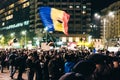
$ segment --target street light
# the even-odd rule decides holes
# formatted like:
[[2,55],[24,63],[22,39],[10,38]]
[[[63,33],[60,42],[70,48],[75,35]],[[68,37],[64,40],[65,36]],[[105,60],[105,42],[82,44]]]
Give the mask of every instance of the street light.
[[97,28],[98,26],[92,23],[93,24],[90,24],[91,31],[91,35],[95,38],[99,36],[96,35]]
[[26,35],[27,31],[25,30],[20,33],[24,36],[24,45],[26,48],[26,37],[27,33]]
[[95,13],[94,16],[95,18],[100,19],[102,17],[97,13]]
[[[106,18],[102,18],[104,17],[102,16],[97,13],[95,13],[94,16],[95,18],[100,19],[101,22],[103,22],[103,42],[104,46],[106,42],[106,22],[107,22]],[[111,14],[111,13],[110,12],[110,14]]]
[[10,34],[11,37],[14,37],[15,35],[14,31],[13,33]]
[[95,30],[94,35],[97,37],[95,38],[100,38],[100,33],[101,29],[100,31],[101,26],[100,28],[101,24],[100,22],[101,18],[101,15],[99,13],[95,13],[93,16],[93,21],[91,26],[93,30],[94,29]]

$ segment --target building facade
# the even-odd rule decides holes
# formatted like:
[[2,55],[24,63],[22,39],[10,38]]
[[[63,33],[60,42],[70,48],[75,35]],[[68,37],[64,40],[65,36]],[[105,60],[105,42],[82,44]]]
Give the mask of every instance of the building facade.
[[[50,7],[59,9],[64,11],[68,13],[69,15],[70,13],[70,19],[68,23],[68,32],[70,37],[70,34],[74,34],[72,35],[79,34],[88,34],[90,31],[90,26],[89,26],[91,22],[91,5],[90,1],[86,0],[30,0],[30,26],[31,30],[32,30],[39,34],[40,36],[40,32],[42,34],[41,30],[42,31],[44,30],[44,26],[42,25],[42,21],[40,19],[38,11],[39,7],[45,6],[49,6]],[[61,32],[52,32],[55,33],[54,36],[55,36],[56,33],[57,37],[59,34],[59,37],[64,36],[66,36]],[[78,35],[77,37],[79,37]]]
[[118,1],[112,4],[106,8],[102,10],[101,11],[103,16],[102,17],[102,21],[101,19],[102,25],[102,34],[103,36],[102,37],[106,43],[106,40],[109,44],[110,43],[113,41],[119,41],[120,35],[120,1]]
[[29,12],[30,10],[29,5],[29,1],[27,0],[3,0],[1,1],[0,10],[0,33],[1,37],[4,37],[4,42],[2,43],[7,44],[7,41],[8,43],[10,39],[17,38],[18,41],[20,42],[24,42],[24,37],[25,35],[30,36],[30,35],[26,33],[27,34],[22,35],[21,32],[24,31],[28,32],[29,30]]
[[[50,7],[59,9],[64,11],[70,14],[70,19],[68,25],[68,30],[69,36],[66,36],[62,33],[64,32],[57,32],[57,31],[52,33],[53,36],[60,37],[67,37],[66,41],[67,40],[73,38],[72,40],[77,38],[77,40],[80,40],[81,36],[81,34],[86,35],[84,34],[88,35],[90,31],[91,15],[91,4],[89,0],[2,0],[1,3],[3,5],[0,5],[0,35],[4,36],[6,44],[11,38],[17,38],[18,40],[24,42],[20,39],[23,38],[26,36],[27,36],[27,41],[31,40],[32,39],[36,39],[36,37],[37,35],[37,38],[41,38],[41,36],[45,35],[44,32],[44,27],[42,24],[42,22],[39,16],[39,7],[45,6],[49,6]],[[22,31],[26,31],[27,33],[24,35],[21,34]],[[74,35],[78,34],[77,35],[77,36]]]

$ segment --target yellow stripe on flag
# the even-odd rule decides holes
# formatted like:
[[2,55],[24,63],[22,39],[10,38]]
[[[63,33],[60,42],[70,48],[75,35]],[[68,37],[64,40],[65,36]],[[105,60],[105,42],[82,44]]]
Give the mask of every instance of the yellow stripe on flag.
[[[51,17],[53,21],[54,28],[56,31],[63,31],[64,30],[63,22],[62,22],[62,18],[63,18],[63,13],[65,12],[57,9],[58,9],[52,8],[52,10],[51,10]],[[61,21],[60,23],[59,21]],[[61,22],[62,22],[62,23]]]

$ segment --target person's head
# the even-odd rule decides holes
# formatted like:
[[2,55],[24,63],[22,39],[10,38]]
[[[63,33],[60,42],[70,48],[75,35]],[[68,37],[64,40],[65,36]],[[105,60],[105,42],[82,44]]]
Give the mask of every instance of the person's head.
[[105,64],[106,58],[107,57],[101,54],[93,54],[89,56],[88,55],[87,59],[92,61],[96,64]]
[[34,58],[34,57],[33,53],[29,53],[28,55],[28,59],[29,59],[33,60]]
[[91,75],[94,71],[96,67],[94,62],[89,60],[82,60],[84,61],[80,61],[73,67],[72,71],[78,73],[79,73],[87,77]]
[[114,57],[114,55],[115,57],[114,52],[111,52],[107,55]]
[[85,80],[83,76],[82,75],[78,73],[70,72],[71,73],[67,73],[60,77],[59,80]]
[[119,58],[117,57],[113,57],[113,66],[114,68],[118,68],[119,66]]

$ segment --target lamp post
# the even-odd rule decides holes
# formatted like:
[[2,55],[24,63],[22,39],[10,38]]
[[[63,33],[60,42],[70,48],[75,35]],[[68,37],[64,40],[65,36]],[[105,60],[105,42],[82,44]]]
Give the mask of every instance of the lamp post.
[[91,34],[94,38],[97,37],[96,34],[95,34],[98,26],[94,24],[90,24],[91,32]]
[[100,29],[101,25],[101,21],[100,23],[101,19],[101,15],[98,14],[100,13],[96,13],[95,12],[94,17],[93,21],[94,19],[93,23],[93,27],[95,31],[94,35],[96,35],[96,38],[100,38],[100,33],[101,29],[100,31],[101,27]]
[[[102,18],[104,17],[97,13],[94,14],[95,19],[99,21],[99,23],[97,23],[100,27],[102,23],[103,27],[102,30],[103,28],[103,38],[102,36],[103,42],[103,46],[105,49],[106,45],[106,40],[107,42],[106,37],[106,18]],[[99,31],[99,33],[100,33],[100,32]]]
[[109,25],[113,23],[112,22],[115,16],[115,11],[111,11],[106,14],[101,16],[100,14],[96,13],[94,14],[94,18],[98,21],[100,22],[95,24],[99,25],[97,26],[101,26],[102,23],[103,28],[102,26],[103,32],[103,43],[104,47],[108,47],[106,46],[108,42],[106,42],[110,40],[109,39],[113,37],[114,35],[115,37],[115,30],[114,33],[111,33],[111,31],[112,31],[116,28],[113,26],[115,28],[110,28],[113,27]]
[[[94,16],[96,19],[100,19],[100,25],[102,21],[103,27],[103,43],[104,47],[105,47],[107,39],[106,41],[106,20],[107,22],[106,18],[102,18],[104,17],[102,16],[97,13],[95,13]],[[106,16],[105,15],[105,17],[106,17]]]
[[27,32],[25,31],[27,30],[21,32],[21,33],[24,37],[24,45],[26,48],[26,37],[27,33],[26,35]]

